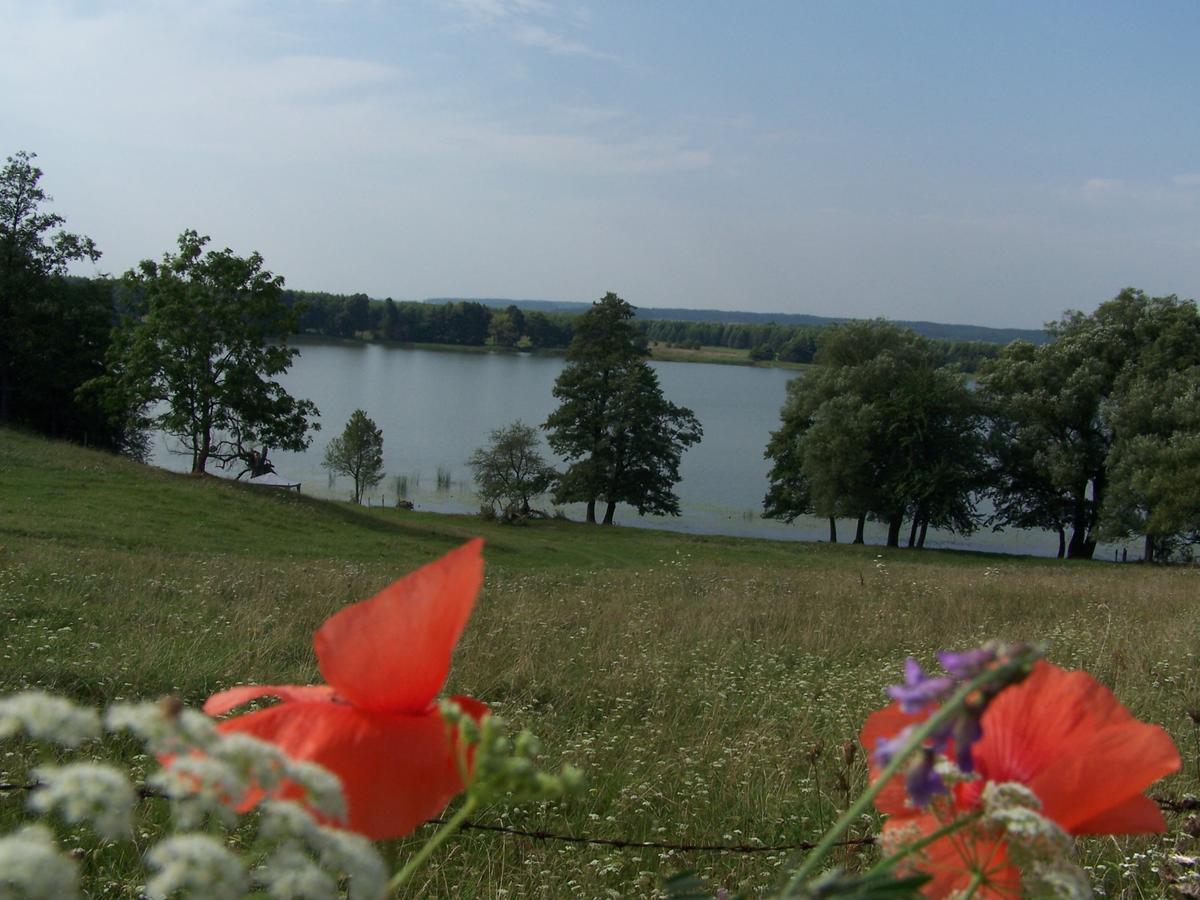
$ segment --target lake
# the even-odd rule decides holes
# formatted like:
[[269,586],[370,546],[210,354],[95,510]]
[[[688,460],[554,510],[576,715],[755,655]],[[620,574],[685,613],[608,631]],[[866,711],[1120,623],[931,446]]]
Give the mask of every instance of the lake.
[[[437,351],[377,345],[302,341],[292,369],[281,380],[292,395],[313,400],[321,412],[322,427],[305,453],[272,452],[278,474],[303,483],[302,491],[320,497],[349,499],[353,484],[344,476],[332,483],[320,465],[327,442],[340,433],[353,409],[362,407],[383,431],[386,478],[371,494],[370,503],[396,503],[396,475],[407,478],[407,496],[420,509],[461,514],[479,510],[466,460],[475,449],[485,444],[490,431],[519,419],[538,426],[557,405],[550,391],[565,362],[559,357],[522,354]],[[619,505],[616,523],[698,533],[804,540],[826,540],[829,528],[825,519],[803,518],[790,525],[760,517],[770,464],[762,457],[771,431],[777,428],[787,382],[798,373],[784,369],[652,361],[667,399],[692,409],[704,428],[703,440],[684,454],[678,491],[682,509],[681,517],[639,517],[631,507]],[[927,546],[1054,556],[1058,538],[1050,533],[1014,530],[996,534],[987,530],[968,537],[929,530]],[[186,472],[191,458],[170,453],[170,439],[160,435],[154,440],[153,463]],[[885,526],[868,522],[867,542],[883,544],[886,534]],[[839,537],[853,538],[853,521],[839,522]],[[438,489],[438,470],[450,473],[450,488]],[[569,517],[583,519],[582,504],[563,508]],[[1113,549],[1100,548],[1096,558],[1109,558]]]

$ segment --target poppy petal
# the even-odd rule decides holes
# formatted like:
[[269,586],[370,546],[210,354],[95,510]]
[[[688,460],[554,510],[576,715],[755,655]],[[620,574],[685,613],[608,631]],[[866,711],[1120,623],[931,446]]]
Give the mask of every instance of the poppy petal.
[[285,702],[307,702],[330,701],[334,696],[334,690],[326,685],[303,686],[291,685],[246,685],[232,688],[212,695],[205,703],[203,707],[204,712],[211,716],[217,717],[255,699],[267,696],[276,697]]
[[317,763],[340,777],[347,808],[347,826],[375,841],[403,836],[440,812],[463,787],[447,726],[435,709],[416,715],[367,712],[345,704],[321,703],[287,703],[227,720],[217,726],[222,733],[243,733],[274,743],[291,758]]
[[1139,794],[1085,821],[1078,823],[1070,829],[1073,834],[1124,834],[1161,833],[1166,831],[1166,821],[1158,804],[1148,797]]
[[[923,895],[938,898],[951,896],[956,892],[964,892],[969,886],[975,871],[984,871],[986,880],[976,888],[975,898],[1020,897],[1020,873],[1008,860],[1006,848],[1002,840],[974,833],[969,828],[939,839],[901,863],[900,873],[919,872],[929,875],[931,879],[921,889]],[[884,827],[885,852],[894,852],[941,827],[945,823],[934,814],[923,813],[903,820],[891,819]]]
[[[1068,672],[1041,661],[1025,681],[1002,692],[989,707],[982,720],[984,734],[974,751],[981,775],[994,782],[1017,781],[1028,785],[1042,800],[1044,813],[1072,834],[1089,821],[1121,821],[1109,815],[1136,796],[1156,780],[1179,769],[1180,758],[1169,736],[1159,727],[1137,721],[1106,687],[1084,672]],[[1122,830],[1136,829],[1144,819],[1144,806],[1128,807],[1133,816]]]
[[452,652],[464,628],[483,580],[482,540],[476,539],[390,585],[373,597],[337,612],[320,627],[314,639],[319,668],[329,684],[343,697],[364,710],[423,713],[440,690],[448,672]]

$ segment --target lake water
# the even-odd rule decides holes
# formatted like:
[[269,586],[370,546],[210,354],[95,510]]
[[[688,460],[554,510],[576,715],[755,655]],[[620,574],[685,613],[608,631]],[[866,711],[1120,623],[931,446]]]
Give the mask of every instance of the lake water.
[[[278,474],[303,483],[302,491],[319,497],[350,498],[352,482],[341,476],[333,485],[320,465],[327,442],[340,433],[352,410],[362,407],[383,431],[386,478],[371,493],[371,503],[394,504],[397,496],[395,476],[407,476],[407,496],[420,509],[454,513],[478,512],[479,506],[466,460],[475,449],[485,444],[490,431],[519,419],[537,426],[557,406],[550,390],[564,363],[561,358],[520,354],[435,351],[366,344],[301,343],[293,367],[281,381],[294,396],[313,400],[320,410],[322,427],[305,453],[272,452]],[[681,517],[639,517],[631,507],[618,505],[616,523],[688,532],[804,540],[826,540],[827,521],[808,517],[789,525],[760,517],[769,464],[762,456],[771,431],[778,427],[787,381],[797,373],[782,369],[653,361],[665,396],[671,401],[691,408],[704,428],[703,440],[684,454],[678,491],[682,509]],[[930,530],[927,546],[1054,556],[1058,538],[1048,533],[1013,530],[1002,533],[983,531],[967,537]],[[170,453],[171,439],[157,436],[152,461],[169,469],[188,470],[191,458]],[[868,522],[867,542],[883,544],[887,532],[884,526]],[[853,521],[839,522],[839,538],[853,538]],[[438,469],[450,472],[450,488],[438,490]],[[583,519],[582,505],[563,508],[569,517]]]

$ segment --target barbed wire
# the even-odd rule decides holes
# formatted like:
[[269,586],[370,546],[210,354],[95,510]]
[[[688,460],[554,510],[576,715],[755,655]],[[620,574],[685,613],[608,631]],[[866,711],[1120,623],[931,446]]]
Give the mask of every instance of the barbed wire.
[[[526,829],[509,826],[468,821],[460,825],[461,829],[503,834],[535,840],[611,847],[619,849],[649,849],[685,852],[714,852],[752,854],[785,852],[812,849],[816,843],[808,841],[774,845],[681,843],[664,841],[593,837],[585,835],[569,834],[539,829]],[[39,784],[35,783],[0,783],[0,794],[34,790]],[[854,848],[874,845],[876,839],[871,835],[839,842],[836,846]],[[141,798],[164,798],[163,793],[141,785],[137,790]],[[448,820],[441,817],[428,819],[425,824],[444,825]]]
[[[753,854],[786,852],[810,850],[816,846],[815,842],[807,841],[775,845],[681,843],[665,841],[594,837],[590,836],[467,821],[461,824],[460,829],[496,833],[542,841],[612,847],[619,849],[649,849],[685,852],[707,852]],[[1156,796],[1150,798],[1162,808],[1175,812],[1195,811],[1200,808],[1200,799],[1190,795],[1178,799]],[[834,847],[858,849],[875,845],[877,841],[875,836],[869,835],[837,842]],[[37,783],[0,783],[0,793],[28,791],[38,787]],[[138,794],[143,798],[164,798],[163,794],[150,788],[138,787]],[[448,820],[440,816],[427,820],[425,824],[444,825]]]

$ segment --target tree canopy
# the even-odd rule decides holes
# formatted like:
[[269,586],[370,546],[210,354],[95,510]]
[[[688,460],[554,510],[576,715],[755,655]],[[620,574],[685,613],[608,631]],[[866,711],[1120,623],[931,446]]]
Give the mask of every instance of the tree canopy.
[[383,442],[382,432],[362,409],[356,409],[349,418],[342,434],[333,438],[326,447],[322,465],[332,473],[350,476],[354,481],[353,502],[359,504],[366,490],[379,484],[384,475],[382,454]]
[[561,403],[542,426],[548,431],[550,446],[569,463],[555,490],[556,502],[586,502],[588,522],[596,522],[596,501],[606,502],[605,524],[612,524],[617,502],[630,504],[640,513],[679,515],[678,498],[674,492],[683,451],[700,440],[703,429],[690,410],[665,400],[655,372],[645,361],[646,343],[633,323],[634,308],[610,292],[577,320],[565,367],[555,383],[553,394]]
[[209,239],[189,229],[178,238],[178,253],[165,253],[161,261],[145,260],[124,276],[132,308],[109,353],[109,373],[103,380],[103,389],[131,394],[151,410],[150,421],[178,439],[192,459],[192,472],[204,473],[211,459],[223,464],[251,458],[254,443],[263,447],[297,451],[307,448],[317,409],[310,401],[293,398],[275,378],[287,370],[297,351],[286,346],[286,338],[295,328],[295,314],[281,302],[283,279],[264,269],[260,254],[238,257],[230,249],[204,251]]
[[790,383],[779,430],[773,432],[765,454],[772,463],[764,506],[765,515],[790,521],[804,514],[829,518],[831,539],[836,541],[836,518],[857,518],[856,542],[863,541],[863,524],[869,516],[889,524],[888,544],[897,546],[904,517],[911,518],[910,545],[921,543],[929,525],[967,532],[977,526],[972,497],[981,486],[982,468],[977,409],[958,371],[940,366],[930,342],[909,331],[879,320],[834,326],[822,336],[814,368]]
[[494,511],[498,504],[506,520],[529,515],[531,511],[531,501],[549,490],[558,476],[553,467],[546,463],[539,451],[540,438],[537,429],[518,420],[509,425],[490,431],[488,447],[477,448],[468,463],[473,472],[480,499]]

